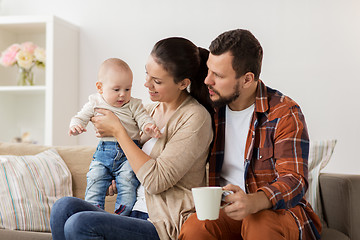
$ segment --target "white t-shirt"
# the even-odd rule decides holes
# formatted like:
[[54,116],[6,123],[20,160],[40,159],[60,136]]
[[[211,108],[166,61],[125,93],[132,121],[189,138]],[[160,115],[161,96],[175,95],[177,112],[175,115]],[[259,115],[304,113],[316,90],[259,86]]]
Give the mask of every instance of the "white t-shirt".
[[245,182],[244,178],[245,168],[244,163],[245,149],[246,141],[250,125],[251,120],[254,110],[254,104],[249,107],[241,111],[232,111],[227,105],[226,108],[225,117],[226,121],[225,126],[225,139],[224,160],[220,176],[221,176],[221,186],[225,186],[227,184],[233,184],[238,186],[245,191]]
[[[134,211],[138,211],[146,213],[148,213],[146,204],[145,195],[145,191],[143,185],[142,186],[141,183],[137,189],[137,199],[132,209]],[[147,154],[149,156],[155,144],[158,139],[156,138],[152,138],[145,142],[142,148],[143,152]],[[159,131],[162,133],[163,133],[165,128],[164,128]]]

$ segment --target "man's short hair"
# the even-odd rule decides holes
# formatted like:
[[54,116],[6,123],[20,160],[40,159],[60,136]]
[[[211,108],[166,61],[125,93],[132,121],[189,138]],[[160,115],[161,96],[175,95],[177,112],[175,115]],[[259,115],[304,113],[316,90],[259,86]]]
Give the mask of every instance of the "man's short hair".
[[262,64],[263,50],[259,42],[251,32],[247,30],[241,29],[237,29],[222,33],[215,39],[211,43],[209,49],[212,55],[220,55],[229,51],[233,55],[233,59],[232,66],[236,74],[236,79],[248,72],[253,72],[255,80],[259,79]]

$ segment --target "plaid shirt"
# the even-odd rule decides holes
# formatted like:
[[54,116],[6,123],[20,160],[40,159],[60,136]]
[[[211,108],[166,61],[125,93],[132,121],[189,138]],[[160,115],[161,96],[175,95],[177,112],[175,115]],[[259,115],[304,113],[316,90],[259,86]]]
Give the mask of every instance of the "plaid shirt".
[[[247,193],[253,193],[262,190],[270,200],[274,210],[281,211],[290,211],[294,217],[299,227],[300,234],[299,239],[320,239],[321,224],[319,219],[305,199],[304,196],[308,186],[308,167],[309,139],[305,120],[300,108],[295,102],[278,91],[265,86],[265,85],[260,79],[256,92],[255,109],[252,118],[247,138],[244,158],[239,158],[239,164],[244,164],[245,168],[245,187]],[[209,185],[219,185],[220,174],[224,157],[225,131],[225,106],[216,110],[215,119],[215,138],[210,158],[209,169]]]

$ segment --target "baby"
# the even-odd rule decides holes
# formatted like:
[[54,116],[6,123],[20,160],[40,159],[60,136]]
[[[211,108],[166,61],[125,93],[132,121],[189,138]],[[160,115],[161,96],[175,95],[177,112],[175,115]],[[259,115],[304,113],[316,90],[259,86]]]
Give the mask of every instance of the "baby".
[[[142,104],[141,100],[131,97],[131,91],[133,76],[131,69],[124,61],[116,58],[111,58],[106,60],[101,64],[98,75],[98,80],[96,83],[97,93],[89,96],[89,101],[86,103],[78,114],[71,119],[69,134],[74,136],[82,133],[86,131],[86,127],[91,118],[96,115],[96,108],[102,108],[110,110],[118,117],[132,139],[139,147],[140,134],[140,130],[150,137],[159,138],[161,134],[154,121],[147,113]],[[113,179],[115,179],[118,192],[115,208],[115,213],[126,216],[130,214],[131,210],[136,199],[136,192],[139,182],[134,173],[116,139],[112,137],[102,137],[94,154],[87,176],[87,186],[85,196],[85,200],[103,209],[105,200],[106,192]]]

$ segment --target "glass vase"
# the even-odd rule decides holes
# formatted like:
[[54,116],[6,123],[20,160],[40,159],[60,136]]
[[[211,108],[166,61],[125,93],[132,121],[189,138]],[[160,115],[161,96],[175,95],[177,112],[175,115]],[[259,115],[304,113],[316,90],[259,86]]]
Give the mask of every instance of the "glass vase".
[[17,82],[18,86],[30,86],[34,85],[33,76],[33,74],[32,69],[27,69],[19,67],[19,70],[17,78]]

